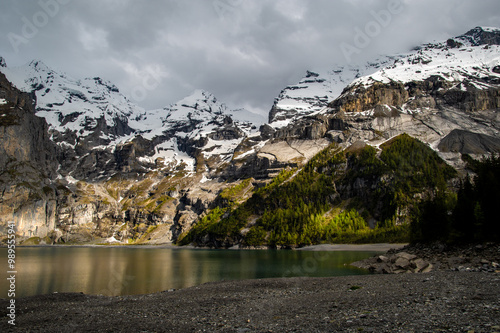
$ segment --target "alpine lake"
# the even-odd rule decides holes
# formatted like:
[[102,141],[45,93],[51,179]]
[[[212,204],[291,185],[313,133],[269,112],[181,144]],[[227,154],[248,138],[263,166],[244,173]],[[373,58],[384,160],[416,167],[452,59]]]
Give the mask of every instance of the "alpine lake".
[[[350,266],[350,263],[375,255],[380,252],[352,251],[307,251],[285,250],[222,250],[129,246],[76,247],[68,246],[43,246],[39,247],[16,247],[16,297],[67,292],[82,292],[86,294],[114,296],[142,294],[185,288],[215,281],[291,277],[321,277],[368,274],[367,271]],[[0,274],[0,290],[8,290],[7,248],[0,248],[0,257],[5,259],[0,266],[4,268]],[[0,298],[7,297],[5,292]]]

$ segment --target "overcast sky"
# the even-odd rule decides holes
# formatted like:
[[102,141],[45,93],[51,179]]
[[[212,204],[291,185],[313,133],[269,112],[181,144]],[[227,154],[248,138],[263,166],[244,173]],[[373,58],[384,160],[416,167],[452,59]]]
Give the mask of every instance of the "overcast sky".
[[500,27],[500,0],[302,0],[45,0],[0,0],[0,56],[4,57],[8,66],[18,66],[35,59],[41,60],[49,66],[76,78],[99,76],[113,82],[129,98],[147,109],[164,107],[188,95],[195,89],[207,89],[231,107],[244,107],[250,110],[267,114],[275,98],[286,85],[295,83],[309,70],[324,70],[334,66],[363,61],[380,54],[389,54],[406,51],[419,44],[459,35],[478,25]]

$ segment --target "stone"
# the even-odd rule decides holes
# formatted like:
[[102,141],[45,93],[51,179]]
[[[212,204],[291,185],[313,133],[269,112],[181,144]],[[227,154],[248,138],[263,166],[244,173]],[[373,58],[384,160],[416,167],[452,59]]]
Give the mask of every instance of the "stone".
[[381,255],[377,257],[377,262],[382,262],[386,263],[389,262],[389,258],[386,256]]
[[375,269],[371,271],[374,272],[378,274],[388,274],[392,273],[392,270],[390,266],[384,263],[376,266],[375,265]]
[[396,267],[401,269],[406,270],[410,268],[410,261],[408,259],[401,257],[400,257],[396,260],[395,265]]
[[400,252],[396,254],[396,257],[401,258],[403,258],[409,261],[410,261],[416,258],[418,256],[404,252]]
[[432,271],[433,269],[433,265],[429,263],[429,265],[420,272],[424,273],[427,273]]
[[407,273],[408,271],[404,269],[397,269],[392,272],[395,274],[400,274]]
[[424,259],[417,258],[419,259],[415,259],[413,262],[415,266],[415,270],[416,272],[420,272],[429,266],[429,263],[423,260]]

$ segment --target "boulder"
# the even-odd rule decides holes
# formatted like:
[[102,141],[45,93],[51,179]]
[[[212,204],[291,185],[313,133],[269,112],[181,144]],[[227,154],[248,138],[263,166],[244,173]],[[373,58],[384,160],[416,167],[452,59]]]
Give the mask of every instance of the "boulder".
[[407,270],[411,268],[410,266],[410,262],[408,259],[401,257],[400,257],[396,259],[395,264],[396,268],[401,268],[399,269]]
[[401,258],[405,259],[409,261],[413,260],[418,256],[404,252],[399,252],[401,253],[397,253],[396,256],[397,258]]
[[420,272],[429,266],[429,263],[425,261],[422,259],[418,258],[413,261],[414,267],[414,272]]
[[390,261],[390,259],[386,256],[381,255],[377,257],[377,262],[382,262],[386,263]]

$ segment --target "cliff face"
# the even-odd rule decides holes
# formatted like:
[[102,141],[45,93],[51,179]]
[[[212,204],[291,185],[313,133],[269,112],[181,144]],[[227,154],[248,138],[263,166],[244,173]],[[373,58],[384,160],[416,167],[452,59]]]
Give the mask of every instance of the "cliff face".
[[49,137],[45,120],[35,116],[33,95],[21,92],[15,88],[6,79],[4,75],[0,73],[0,124],[0,190],[2,194],[0,201],[0,233],[6,232],[6,226],[9,221],[14,221],[21,236],[44,235],[55,229],[56,217],[56,189],[52,181],[55,177],[58,164],[54,159],[56,152],[56,147]]
[[438,76],[434,76],[422,81],[414,81],[406,83],[399,82],[381,83],[376,82],[368,87],[362,85],[349,87],[343,93],[341,97],[329,104],[331,108],[346,112],[360,112],[373,109],[379,105],[389,105],[395,107],[401,107],[405,106],[409,109],[429,108],[440,107],[453,107],[466,112],[472,112],[498,108],[500,107],[500,91],[496,86],[500,84],[500,79],[494,78],[488,81],[491,86],[486,88],[480,89],[475,85],[467,82],[457,81],[450,82]]

